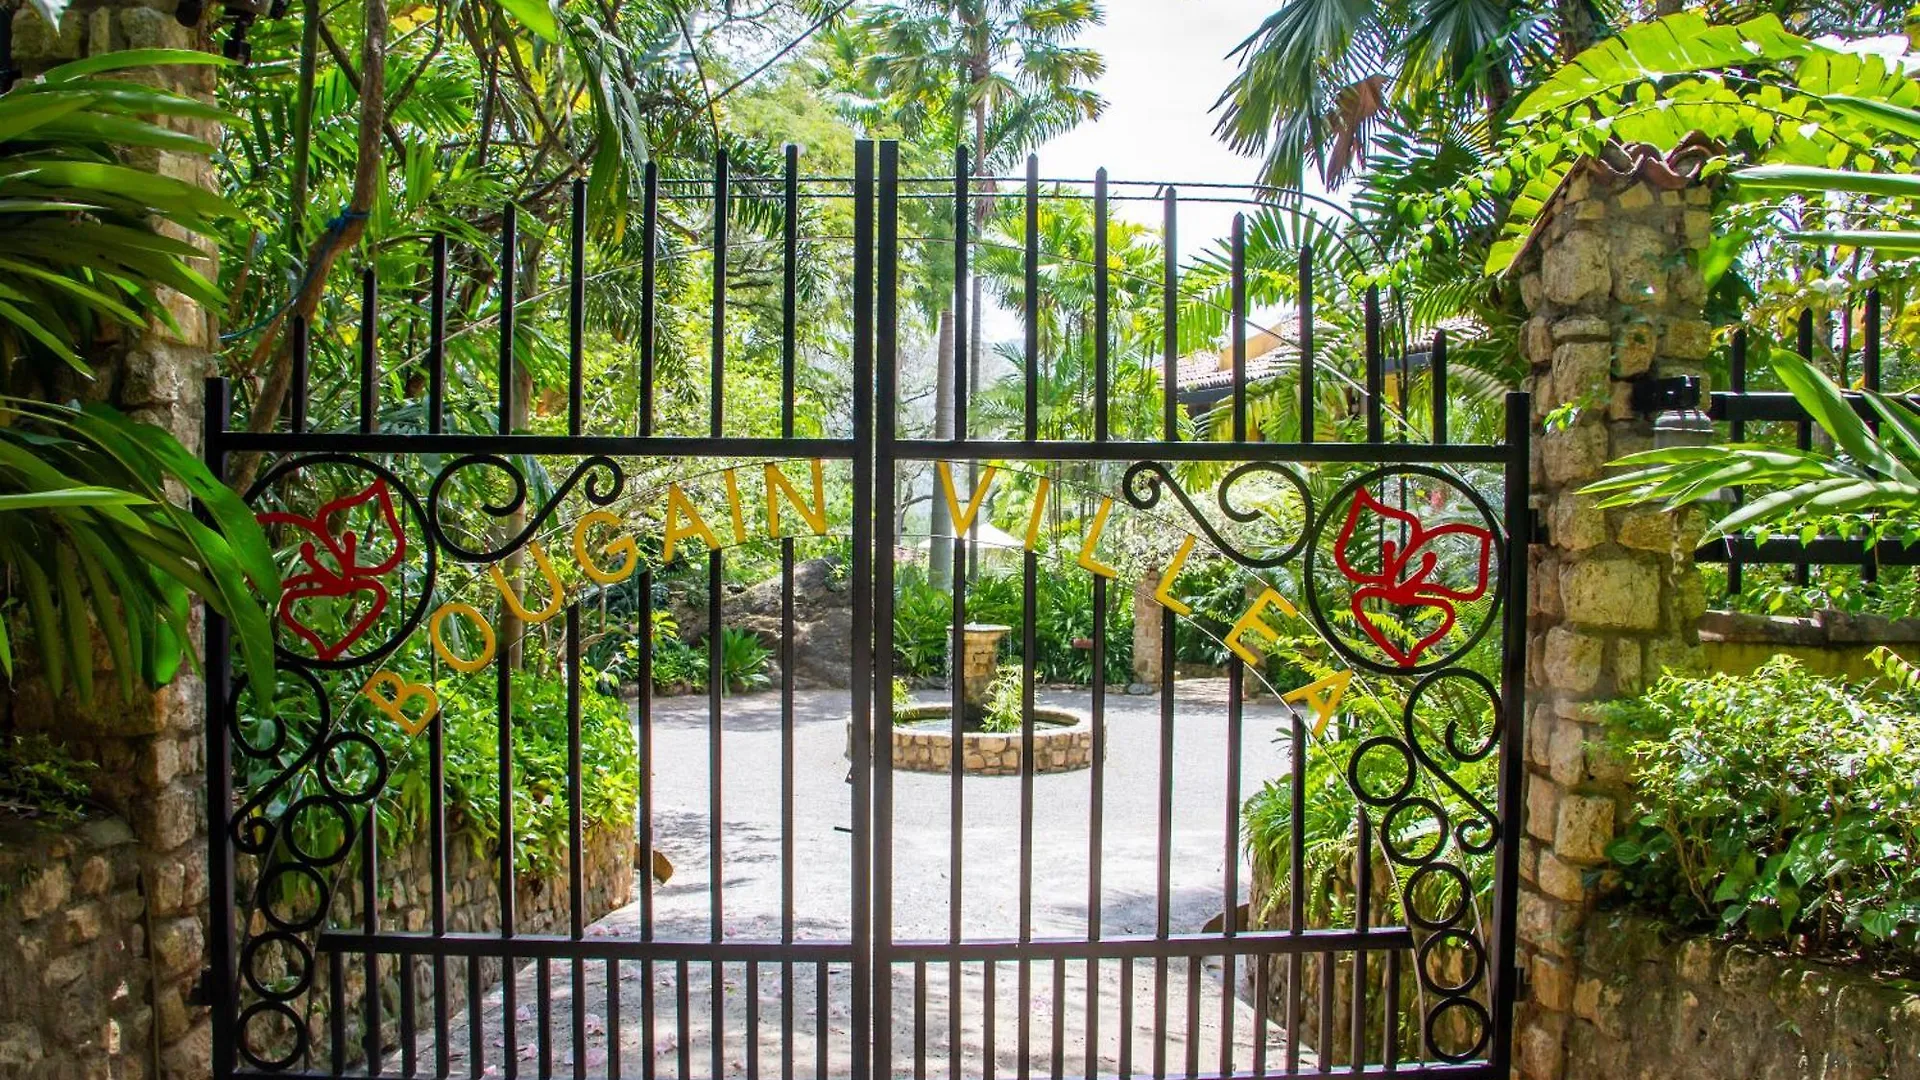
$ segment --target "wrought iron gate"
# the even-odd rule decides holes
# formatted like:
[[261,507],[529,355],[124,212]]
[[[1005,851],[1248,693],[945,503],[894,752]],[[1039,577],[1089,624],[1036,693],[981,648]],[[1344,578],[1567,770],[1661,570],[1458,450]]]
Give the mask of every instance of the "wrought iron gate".
[[[1184,439],[1185,409],[1171,389],[1149,428],[1110,420],[1115,374],[1125,362],[1181,387],[1176,192],[1163,185],[1044,186],[1031,161],[1024,177],[995,177],[900,178],[895,146],[861,142],[852,178],[802,179],[794,149],[780,178],[645,179],[637,415],[604,423],[584,400],[586,195],[573,190],[565,432],[515,432],[515,214],[500,238],[496,430],[451,430],[447,413],[480,380],[447,347],[448,241],[433,241],[423,400],[380,420],[383,377],[371,276],[364,293],[357,411],[330,394],[326,426],[314,424],[303,327],[286,427],[263,435],[229,429],[229,388],[209,382],[205,455],[217,473],[260,462],[248,496],[279,543],[286,588],[278,618],[279,712],[269,717],[233,670],[230,627],[206,612],[213,1044],[216,1075],[868,1076],[1508,1074],[1523,713],[1528,402],[1508,394],[1504,440],[1450,442],[1444,337],[1422,355],[1431,414],[1409,420],[1411,348],[1389,366],[1378,292],[1365,293],[1363,377],[1318,362],[1310,256],[1302,254],[1296,345],[1300,441],[1252,440],[1243,232],[1235,222],[1222,440]],[[1023,209],[1019,422],[1001,436],[978,435],[981,389],[957,380],[951,438],[901,430],[900,260],[939,241],[901,235],[904,200],[951,206],[954,356],[968,356],[970,259],[987,249],[975,207],[994,190]],[[900,493],[906,475],[933,476],[963,525],[950,540],[952,561],[949,722],[911,727],[895,701],[896,594],[906,587]],[[961,676],[980,518],[998,474],[1033,500],[1028,543],[1011,551],[1020,579],[1016,731],[972,732]],[[780,282],[779,432],[744,431],[727,419],[729,207],[746,199],[777,210]],[[663,203],[714,207],[706,431],[665,430],[655,414],[662,381],[655,353]],[[1090,204],[1094,247],[1089,279],[1091,438],[1060,439],[1042,405],[1043,204]],[[632,752],[639,760],[632,906],[599,923],[589,903],[619,896],[620,810],[589,821],[589,774],[608,767],[588,730],[583,639],[594,624],[634,639],[616,681],[632,695]],[[740,496],[740,472],[765,474],[763,543],[777,554],[776,691],[751,700],[726,696],[727,559],[761,515]],[[1109,213],[1122,200],[1163,206],[1161,353],[1154,362],[1112,356]],[[842,423],[801,418],[798,295],[807,259],[852,264]],[[1208,559],[1232,564],[1247,602],[1208,698],[1175,681],[1179,571]],[[800,689],[796,574],[806,553],[829,546],[846,558],[846,692]],[[705,541],[705,601],[677,613],[705,623],[706,698],[655,699],[656,615],[670,606],[658,579],[693,540]],[[1049,691],[1037,676],[1042,591],[1068,574],[1091,582],[1087,690]],[[1156,686],[1111,684],[1109,616],[1145,589],[1161,611]],[[1279,749],[1265,804],[1285,826],[1245,877],[1247,760],[1272,729]],[[550,892],[535,895],[514,854],[542,798],[565,804]],[[797,754],[822,710],[844,709],[848,767],[825,795]],[[1060,564],[1031,540],[1071,489],[1085,541]],[[1268,647],[1293,632],[1319,641],[1326,666],[1277,682]],[[1045,697],[1084,712],[1068,741],[1084,771],[1054,775]],[[1336,394],[1360,405],[1363,439],[1315,439],[1315,405]],[[564,786],[530,793],[515,769],[542,723]],[[704,887],[654,883],[655,840],[671,827],[678,861],[704,862]],[[1342,788],[1356,809],[1334,845],[1309,849],[1308,817]],[[1108,516],[1132,514],[1167,539],[1123,554],[1099,546]],[[850,201],[851,236],[804,235],[803,203]],[[565,692],[550,698],[517,660],[553,647]],[[660,552],[618,531],[642,507],[665,518]],[[684,812],[659,803],[663,780],[705,776]],[[827,538],[827,475],[848,497],[845,532]],[[758,731],[745,777],[728,773],[727,750]],[[461,590],[486,578],[499,597],[489,612]],[[469,755],[491,743],[493,763],[477,777]],[[969,832],[1012,825],[1011,845]],[[987,746],[1015,775],[992,780]],[[704,762],[657,757],[666,741]],[[722,545],[701,513],[733,527]],[[450,821],[451,787],[470,809]]]

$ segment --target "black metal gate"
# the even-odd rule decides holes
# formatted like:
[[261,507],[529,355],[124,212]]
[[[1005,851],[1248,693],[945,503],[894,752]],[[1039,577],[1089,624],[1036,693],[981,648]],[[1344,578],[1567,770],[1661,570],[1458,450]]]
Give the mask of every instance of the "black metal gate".
[[[1528,401],[1507,394],[1503,440],[1450,442],[1444,337],[1422,352],[1386,343],[1378,291],[1365,291],[1360,376],[1325,364],[1315,347],[1311,256],[1302,254],[1293,354],[1300,440],[1254,441],[1242,225],[1232,238],[1221,440],[1183,438],[1176,192],[1168,186],[995,177],[900,178],[895,146],[860,142],[852,178],[802,178],[792,148],[781,178],[645,179],[636,416],[591,418],[584,388],[587,205],[574,188],[564,431],[450,430],[448,406],[484,380],[445,333],[452,253],[440,237],[425,298],[424,400],[385,412],[372,278],[364,292],[357,408],[310,392],[303,327],[285,429],[259,435],[229,429],[229,388],[209,382],[205,454],[217,473],[258,462],[249,496],[281,549],[279,712],[269,717],[233,670],[229,627],[206,612],[212,911],[209,978],[216,1075],[939,1076],[1437,1074],[1506,1077],[1510,1058],[1523,709]],[[905,200],[950,205],[954,357],[969,355],[971,258],[1013,258],[981,236],[980,192],[1023,212],[1017,420],[983,436],[982,388],[957,380],[951,438],[902,433],[900,261],[941,242],[900,232]],[[713,207],[706,431],[662,430],[654,403],[665,387],[656,355],[662,204]],[[763,230],[780,251],[779,431],[745,431],[727,419],[729,207],[746,199],[778,210]],[[949,694],[895,700],[896,597],[905,586],[901,493],[910,475],[972,523],[928,542],[951,546]],[[1046,296],[1091,326],[1090,438],[1059,438],[1042,404],[1044,271],[1040,211],[1048,203],[1091,205],[1094,243],[1087,297]],[[977,732],[961,676],[969,615],[984,603],[966,570],[992,558],[1018,568],[1017,662],[1001,679],[1015,729]],[[1112,355],[1114,276],[1107,227],[1119,201],[1163,206],[1158,357]],[[797,293],[807,260],[852,260],[842,417],[803,418]],[[778,559],[777,602],[760,624],[781,662],[771,691],[729,696],[727,559],[748,538]],[[798,567],[828,548],[845,557],[844,691],[800,688]],[[1246,599],[1211,681],[1176,681],[1180,572],[1213,560]],[[1072,574],[1091,582],[1086,687],[1048,689],[1039,677],[1043,591]],[[1161,615],[1156,684],[1112,684],[1110,620],[1147,591]],[[655,697],[661,615],[704,623],[705,697]],[[510,207],[499,256],[497,418],[515,415],[516,242]],[[631,905],[597,920],[621,896],[625,809],[587,806],[626,754],[638,758]],[[996,476],[1033,500],[1027,542],[997,556],[979,535]],[[1121,365],[1165,387],[1156,424],[1109,419]],[[1083,542],[1049,554],[1033,539],[1071,491]],[[675,604],[660,575],[700,586],[673,551],[703,541],[704,600]],[[851,205],[851,235],[805,234],[806,201]],[[604,745],[604,689],[630,696],[631,745]],[[1316,410],[1344,396],[1365,430],[1315,438]],[[626,635],[624,666],[588,685],[582,653]],[[1264,779],[1261,852],[1243,876],[1248,798]],[[846,759],[823,786],[815,736],[844,733]],[[655,884],[656,845],[706,873]],[[1132,550],[1101,547],[1105,524],[1128,514]],[[659,544],[618,531],[640,517],[661,521]],[[1275,660],[1296,633],[1323,662]],[[1432,408],[1409,419],[1416,365]],[[554,690],[521,664],[546,649]],[[499,594],[487,611],[465,589],[485,581]],[[845,530],[827,528],[829,475]],[[546,832],[545,864],[516,862]],[[944,704],[947,722],[907,722]],[[742,472],[766,489],[743,499]]]

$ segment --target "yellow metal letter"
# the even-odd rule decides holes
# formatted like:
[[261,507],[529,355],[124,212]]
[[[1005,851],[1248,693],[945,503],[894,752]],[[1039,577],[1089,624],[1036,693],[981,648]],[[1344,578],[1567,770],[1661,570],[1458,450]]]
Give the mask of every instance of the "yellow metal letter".
[[1298,615],[1293,606],[1270,587],[1262,591],[1249,608],[1236,622],[1228,633],[1224,642],[1228,648],[1247,663],[1257,668],[1262,662],[1262,658],[1241,642],[1242,635],[1248,633],[1255,634],[1270,643],[1277,639],[1277,634],[1261,620],[1265,610],[1268,606],[1276,607],[1289,616]]
[[543,547],[536,541],[529,543],[528,549],[548,588],[549,596],[544,607],[538,613],[528,610],[514,592],[498,562],[489,565],[489,575],[510,611],[529,625],[537,625],[551,618],[562,610],[564,603],[564,587]]
[[723,477],[729,503],[733,532],[734,544],[744,543],[746,539],[743,510],[738,489],[736,469],[730,468],[724,471]]
[[1024,548],[1029,552],[1036,550],[1039,533],[1046,501],[1051,487],[1051,482],[1049,478],[1041,476],[1036,487],[1034,503],[1026,533]]
[[[449,602],[436,609],[429,620],[430,641],[441,659],[456,671],[471,674],[484,668],[494,657],[496,646],[495,632],[482,613],[471,605],[458,602]],[[454,654],[444,640],[441,626],[446,618],[453,615],[459,615],[469,620],[477,627],[482,643],[481,651],[472,659],[463,659]]]
[[803,519],[814,535],[825,535],[827,527],[827,509],[824,498],[823,461],[814,458],[810,463],[814,506],[810,508],[803,502],[794,486],[776,465],[768,463],[765,467],[768,528],[769,538],[778,539],[783,535],[781,530],[779,496],[783,494],[790,505]]
[[962,536],[968,531],[983,503],[997,470],[995,466],[989,465],[981,476],[978,485],[971,494],[964,512],[960,509],[949,462],[938,461],[936,468],[948,506],[955,536]]
[[1352,678],[1352,670],[1343,670],[1283,695],[1283,703],[1305,703],[1311,708],[1315,716],[1313,734],[1318,737],[1324,732]]
[[1189,533],[1183,540],[1173,559],[1163,573],[1154,594],[1155,599],[1165,607],[1179,615],[1190,615],[1193,607],[1173,597],[1171,591],[1177,577],[1195,546],[1195,538]]
[[1104,527],[1113,503],[1112,497],[1105,497],[1098,508],[1093,522],[1083,541],[1077,560],[1079,566],[1103,577],[1112,578],[1117,577],[1117,571],[1112,567],[1097,561],[1093,556],[1094,551]]
[[572,535],[573,553],[582,572],[595,582],[606,585],[616,584],[629,578],[638,566],[640,554],[633,536],[622,534],[601,549],[608,554],[621,553],[626,557],[617,570],[605,570],[593,559],[586,545],[586,531],[597,523],[618,529],[621,521],[618,516],[606,510],[595,510],[584,515],[577,522]]
[[[362,693],[381,711],[391,718],[408,735],[418,735],[440,712],[440,701],[431,686],[410,682],[393,672],[382,670],[374,674],[363,687]],[[406,704],[416,698],[424,698],[424,704],[417,719],[409,717],[405,711]],[[391,695],[382,691],[381,686],[390,689]]]
[[[677,484],[669,484],[662,557],[662,562],[672,562],[677,542],[682,538],[696,536],[703,540],[710,549],[717,549],[721,546],[711,530]],[[683,525],[679,518],[687,519]]]

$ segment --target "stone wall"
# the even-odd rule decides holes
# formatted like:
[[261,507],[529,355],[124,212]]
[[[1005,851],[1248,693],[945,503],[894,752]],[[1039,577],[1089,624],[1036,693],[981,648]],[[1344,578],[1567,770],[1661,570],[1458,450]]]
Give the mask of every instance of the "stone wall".
[[[187,1080],[207,1073],[212,1033],[204,1009],[190,1004],[191,990],[202,969],[207,907],[202,685],[194,671],[184,669],[170,686],[124,704],[108,689],[90,706],[69,696],[54,701],[34,674],[30,652],[10,686],[9,716],[18,731],[46,731],[76,755],[102,765],[91,774],[95,796],[132,826],[134,844],[129,857],[146,885],[146,922],[156,943],[169,943],[173,958],[159,974],[154,1005],[162,1076]],[[96,376],[90,381],[62,371],[46,383],[16,364],[8,391],[53,400],[107,401],[141,421],[164,427],[189,449],[198,451],[203,377],[212,373],[211,346],[217,334],[217,318],[170,289],[157,291],[178,324],[179,333],[155,321],[137,332],[108,327],[87,354]],[[10,5],[13,60],[26,78],[69,59],[132,48],[211,49],[210,15],[197,25],[183,25],[175,16],[176,0],[89,0],[66,9],[57,28],[42,23],[32,4]],[[214,189],[211,163],[202,155],[140,148],[126,155],[129,165]],[[114,78],[163,86],[212,100],[215,68],[172,66],[114,74]],[[219,128],[209,120],[173,118],[161,122],[207,141],[217,141]],[[211,244],[195,240],[208,255],[195,269],[217,281]]]
[[1777,655],[1791,655],[1813,675],[1864,680],[1878,674],[1869,657],[1882,644],[1911,660],[1920,658],[1920,621],[1824,610],[1807,617],[1782,617],[1718,611],[1708,612],[1699,622],[1700,639],[1708,671],[1747,674]]
[[1664,669],[1697,667],[1701,659],[1695,626],[1704,609],[1704,588],[1691,559],[1701,531],[1698,515],[1643,508],[1604,511],[1579,489],[1605,475],[1608,460],[1653,446],[1652,418],[1637,413],[1632,397],[1637,381],[1703,373],[1711,338],[1696,255],[1709,242],[1711,194],[1695,176],[1702,153],[1687,145],[1664,158],[1648,148],[1620,149],[1577,164],[1546,207],[1515,268],[1530,317],[1521,334],[1536,417],[1532,502],[1545,521],[1546,540],[1530,549],[1527,761],[1517,931],[1530,994],[1516,1019],[1516,1060],[1526,1080],[1561,1080],[1582,929],[1593,902],[1586,871],[1602,864],[1627,792],[1624,764],[1609,752],[1594,704],[1637,693]]
[[196,922],[161,924],[160,936],[150,939],[140,878],[139,846],[133,831],[118,818],[104,817],[58,831],[11,817],[0,819],[0,1075],[17,1080],[134,1080],[154,1076],[161,1062],[176,1070],[190,1064],[177,1061],[178,1048],[163,1051],[157,1046],[152,987],[157,964],[163,980],[195,972],[201,954]]
[[1636,915],[1600,911],[1586,922],[1578,978],[1573,991],[1567,1075],[1571,1077],[1685,1077],[1691,1080],[1920,1080],[1920,985],[1702,937],[1677,935],[1656,921]]
[[[497,849],[476,847],[467,831],[453,827],[448,835],[446,869],[449,932],[462,933],[499,929],[499,866]],[[431,929],[431,844],[425,833],[397,850],[382,850],[379,855],[378,920],[384,931],[420,932]],[[632,823],[622,822],[591,828],[582,851],[586,917],[590,923],[627,904],[632,899],[634,843]],[[516,930],[524,934],[567,933],[571,895],[564,850],[555,852],[560,864],[550,873],[521,875],[516,888]],[[306,1003],[314,1065],[330,1065],[330,987],[325,956],[316,964],[316,981]],[[349,955],[343,987],[348,1023],[347,1063],[362,1061],[366,978],[361,955]],[[397,1049],[401,967],[394,956],[382,957],[383,1047]],[[351,930],[365,925],[357,868],[349,867],[334,898],[332,924]],[[422,1032],[432,1031],[434,985],[431,964],[422,957],[412,965],[412,986]],[[449,962],[446,1008],[455,1014],[466,1005],[467,987],[464,961]],[[501,977],[499,960],[482,960],[482,986],[490,989]],[[254,933],[268,929],[264,919],[254,918]]]

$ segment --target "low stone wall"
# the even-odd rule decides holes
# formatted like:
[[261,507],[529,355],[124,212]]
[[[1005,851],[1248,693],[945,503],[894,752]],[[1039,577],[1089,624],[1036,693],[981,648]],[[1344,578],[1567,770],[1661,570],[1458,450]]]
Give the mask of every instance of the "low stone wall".
[[[499,867],[497,850],[490,845],[477,849],[470,834],[450,822],[446,864],[448,931],[459,933],[499,929]],[[379,854],[378,917],[382,930],[419,932],[431,929],[431,843],[424,833],[398,850],[383,849]],[[632,898],[634,839],[632,824],[622,821],[588,829],[583,850],[586,919],[590,922],[626,905]],[[551,874],[522,874],[516,887],[516,931],[523,934],[565,933],[569,925],[570,893],[565,851],[556,851],[559,866]],[[331,992],[326,955],[317,957],[315,982],[306,1002],[311,1059],[317,1068],[331,1063]],[[343,985],[347,1031],[344,1064],[355,1064],[363,1059],[366,979],[363,953],[346,956]],[[396,956],[381,957],[382,1045],[388,1052],[398,1048],[398,1023],[403,965]],[[365,925],[357,868],[345,874],[333,902],[332,924],[351,930]],[[411,980],[420,1031],[431,1032],[435,1005],[433,966],[423,957],[412,963]],[[455,1015],[468,1001],[465,961],[449,960],[445,1007]],[[501,979],[501,961],[483,958],[480,962],[483,988],[490,988]],[[266,929],[265,921],[255,918],[255,932]]]
[[[1061,709],[1036,708],[1036,717],[1058,721],[1053,725],[1035,725],[1035,772],[1040,773],[1063,772],[1089,768],[1093,760],[1092,728],[1088,718]],[[891,745],[892,765],[896,770],[948,774],[952,757],[952,736],[950,730],[940,726],[896,725],[892,731]],[[994,776],[1020,774],[1023,753],[1022,733],[963,732],[963,771],[968,774]],[[851,759],[851,726],[849,722],[847,756]],[[927,710],[928,715],[944,715],[945,709]]]
[[169,980],[193,973],[199,963],[201,942],[194,919],[168,925],[150,942],[140,879],[138,846],[133,831],[120,819],[104,818],[57,831],[12,817],[0,817],[0,1075],[17,1080],[134,1080],[154,1076],[163,1062],[154,1042],[153,978],[156,965]]
[[1805,617],[1782,617],[1718,611],[1707,612],[1698,623],[1708,670],[1740,674],[1749,673],[1777,655],[1792,655],[1814,675],[1861,680],[1877,674],[1867,656],[1882,644],[1910,659],[1920,659],[1920,619],[1895,619],[1827,610]]
[[1585,924],[1583,957],[1573,995],[1566,1076],[1571,1079],[1609,1077],[1685,1077],[1689,1080],[1920,1080],[1920,985],[1708,938],[1678,935],[1656,920],[1635,914],[1598,912]]

